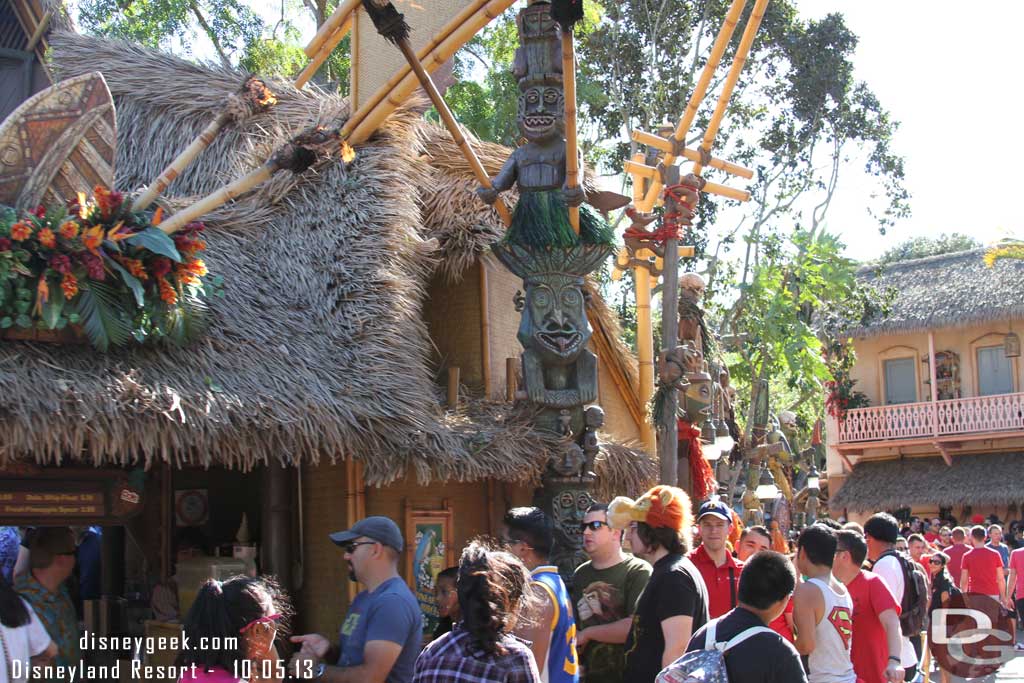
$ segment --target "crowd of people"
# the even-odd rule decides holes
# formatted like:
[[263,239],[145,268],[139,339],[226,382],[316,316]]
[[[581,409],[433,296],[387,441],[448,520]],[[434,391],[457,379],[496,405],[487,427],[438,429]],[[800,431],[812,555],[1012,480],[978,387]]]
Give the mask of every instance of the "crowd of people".
[[[329,537],[340,549],[350,577],[364,589],[352,601],[336,639],[319,634],[296,634],[282,641],[292,613],[287,596],[270,578],[245,576],[205,583],[182,622],[184,636],[193,642],[217,639],[231,646],[180,651],[181,683],[233,683],[295,679],[339,683],[648,683],[683,680],[693,667],[718,667],[731,683],[883,683],[920,679],[928,615],[957,595],[982,595],[1024,618],[1024,547],[1008,547],[999,524],[948,527],[938,521],[911,520],[902,526],[888,513],[874,514],[863,526],[823,519],[802,530],[788,549],[764,526],[741,527],[730,508],[716,497],[701,503],[695,516],[686,493],[672,486],[656,486],[639,498],[592,504],[581,521],[583,548],[589,560],[578,566],[568,586],[550,560],[555,534],[551,518],[537,507],[512,508],[505,514],[498,538],[475,538],[462,551],[458,564],[437,574],[435,592],[440,622],[432,637],[424,639],[421,606],[398,572],[405,545],[399,526],[386,517],[369,517]],[[69,528],[41,529],[30,542],[29,565],[14,581],[0,580],[0,634],[4,655],[4,681],[19,681],[13,661],[69,663],[80,657],[73,607],[64,584],[75,564],[77,538]]]

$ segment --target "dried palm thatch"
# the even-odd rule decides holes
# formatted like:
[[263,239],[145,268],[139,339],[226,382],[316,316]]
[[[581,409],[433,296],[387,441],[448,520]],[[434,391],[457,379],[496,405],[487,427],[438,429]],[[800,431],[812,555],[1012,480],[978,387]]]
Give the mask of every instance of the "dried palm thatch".
[[[428,363],[429,340],[420,314],[424,288],[437,265],[436,245],[425,228],[419,191],[428,186],[436,170],[423,162],[421,123],[413,113],[399,112],[358,152],[353,164],[325,163],[300,177],[283,174],[208,217],[209,268],[226,279],[226,295],[211,304],[215,323],[203,341],[186,349],[130,349],[117,356],[95,354],[91,349],[17,343],[0,345],[0,461],[31,457],[41,464],[57,464],[66,459],[102,464],[153,463],[220,465],[246,470],[267,462],[351,458],[362,460],[367,483],[380,486],[415,472],[418,481],[489,478],[523,481],[539,475],[546,437],[508,420],[481,437],[489,424],[486,414],[457,419],[440,411]],[[59,33],[52,38],[54,61],[62,77],[102,70],[119,107],[118,187],[131,188],[147,184],[210,119],[240,79],[236,72],[196,65],[128,44]],[[314,123],[335,126],[350,114],[345,99],[273,82],[279,105],[226,132],[168,188],[168,204],[180,206],[257,166],[282,142]],[[607,468],[619,480],[607,486],[631,487],[651,469],[639,459]]]
[[864,266],[858,273],[858,278],[882,289],[891,288],[897,293],[891,311],[850,332],[853,336],[864,337],[925,331],[943,327],[962,327],[990,322],[1024,318],[1024,289],[1020,285],[1024,275],[1024,261],[1017,259],[998,260],[990,269],[985,262],[985,248],[904,261],[883,266]]
[[834,510],[848,509],[857,511],[893,509],[916,505],[956,506],[963,505],[984,506],[988,505],[999,506],[1022,502],[1024,498],[1024,454],[1018,453],[983,454],[955,456],[951,467],[946,465],[942,458],[933,457],[864,462],[857,464],[843,485],[830,499],[829,506]]

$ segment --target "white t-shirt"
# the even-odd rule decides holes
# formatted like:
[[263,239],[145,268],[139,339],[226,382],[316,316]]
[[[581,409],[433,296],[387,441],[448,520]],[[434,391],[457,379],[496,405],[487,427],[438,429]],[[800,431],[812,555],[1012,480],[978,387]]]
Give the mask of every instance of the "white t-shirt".
[[19,677],[12,677],[12,672],[7,670],[6,657],[0,656],[0,683],[26,683],[30,658],[44,652],[50,644],[51,639],[45,628],[30,605],[22,599],[30,615],[30,622],[20,627],[11,628],[0,623],[0,635],[3,639],[12,662],[20,661],[23,666],[13,665],[18,669]]
[[[901,606],[905,588],[902,568],[897,558],[889,555],[876,562],[872,570],[886,582],[897,604]],[[917,656],[908,636],[902,636],[901,659],[901,666],[907,668],[917,664]]]

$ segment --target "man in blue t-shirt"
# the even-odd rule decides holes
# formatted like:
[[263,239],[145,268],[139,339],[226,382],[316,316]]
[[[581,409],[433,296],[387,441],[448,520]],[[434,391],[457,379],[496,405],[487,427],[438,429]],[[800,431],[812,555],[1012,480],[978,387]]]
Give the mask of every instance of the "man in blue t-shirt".
[[[416,658],[421,648],[422,616],[417,600],[398,574],[398,562],[405,545],[398,525],[386,517],[374,516],[359,521],[351,529],[331,534],[329,538],[343,549],[350,578],[366,587],[354,599],[342,624],[336,658],[328,655],[332,650],[330,640],[318,634],[292,636],[291,641],[302,645],[291,661],[297,676],[330,683],[411,683]],[[328,665],[325,661],[335,661],[336,665]]]

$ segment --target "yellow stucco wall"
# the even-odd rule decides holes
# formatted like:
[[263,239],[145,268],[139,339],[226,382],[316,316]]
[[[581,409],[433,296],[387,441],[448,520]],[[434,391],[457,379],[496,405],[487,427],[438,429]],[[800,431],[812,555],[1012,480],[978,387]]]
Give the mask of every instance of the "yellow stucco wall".
[[[928,390],[929,370],[927,363],[929,348],[927,332],[891,335],[854,340],[857,360],[850,376],[858,382],[855,388],[867,394],[873,406],[884,404],[883,361],[890,358],[914,357],[918,376],[917,387],[918,401],[928,401],[930,395]],[[960,358],[961,396],[966,397],[978,396],[976,351],[979,347],[1002,346],[1005,334],[1009,331],[1009,321],[959,328],[945,328],[934,331],[936,353],[953,350]],[[1014,389],[1019,392],[1024,384],[1020,359],[1014,359]]]

